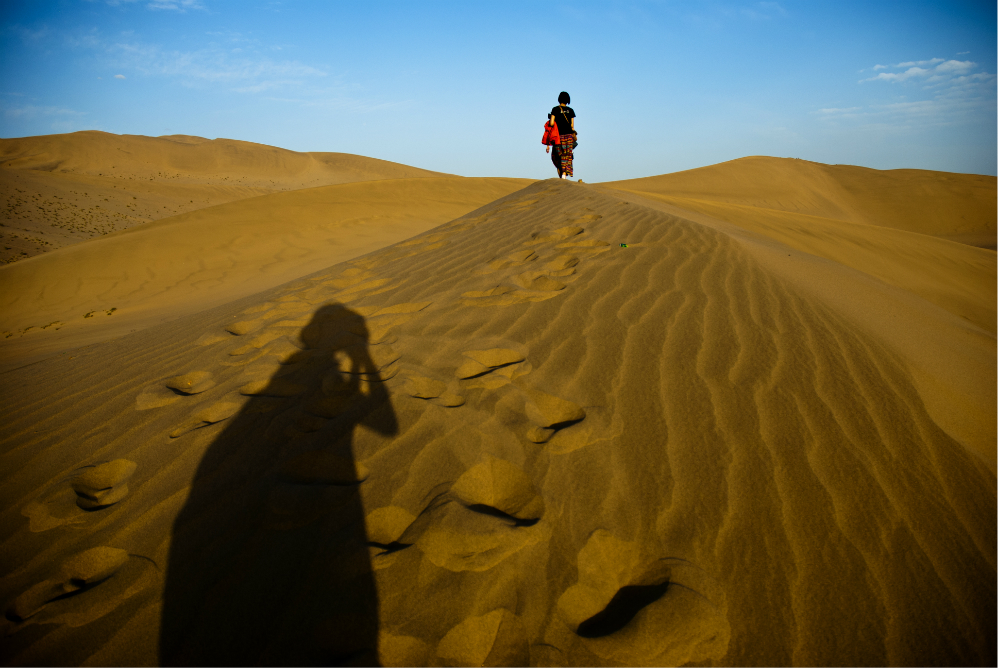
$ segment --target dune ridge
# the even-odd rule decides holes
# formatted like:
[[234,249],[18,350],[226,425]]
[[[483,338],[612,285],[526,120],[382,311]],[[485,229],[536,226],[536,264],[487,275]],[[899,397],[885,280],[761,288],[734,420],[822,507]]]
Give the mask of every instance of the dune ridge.
[[5,202],[0,262],[11,262],[181,213],[279,191],[372,180],[450,176],[373,158],[339,153],[301,153],[255,143],[226,139],[209,139],[179,135],[152,137],[84,131],[66,134],[0,140],[0,194]]
[[[244,662],[291,656],[297,662],[381,660],[385,665],[988,664],[995,662],[995,465],[948,432],[926,407],[911,351],[884,333],[900,322],[972,341],[965,351],[986,375],[966,382],[994,385],[994,336],[900,287],[697,213],[678,215],[614,190],[554,181],[538,182],[411,239],[222,306],[5,374],[0,527],[7,663],[149,663],[235,657]],[[812,275],[858,285],[894,310],[851,310],[798,277]],[[101,470],[112,505],[84,512],[78,502],[95,484],[74,484],[85,468],[121,462]],[[68,598],[48,594],[74,577],[83,584]],[[345,578],[358,584],[331,601],[322,597]]]

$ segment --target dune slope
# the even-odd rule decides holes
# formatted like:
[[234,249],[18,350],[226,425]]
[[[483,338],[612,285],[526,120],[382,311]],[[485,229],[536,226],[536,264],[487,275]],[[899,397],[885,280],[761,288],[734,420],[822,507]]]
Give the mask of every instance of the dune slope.
[[990,176],[907,169],[879,170],[849,165],[829,165],[791,158],[751,156],[688,171],[604,184],[615,188],[701,201],[747,206],[880,226],[971,242],[980,241],[993,248],[996,231],[996,177]]
[[149,137],[86,131],[76,133],[0,140],[0,196],[4,205],[0,235],[0,262],[11,262],[152,221],[214,205],[278,191],[371,180],[436,177],[447,175],[372,158],[340,153],[302,153],[243,141],[182,136]]
[[53,352],[103,340],[243,297],[425,231],[529,184],[530,180],[493,178],[473,179],[450,177],[371,181],[271,194],[187,213],[0,268],[0,338],[0,370],[28,363]]
[[[882,332],[898,327],[933,332],[921,349],[942,356],[952,340],[991,377],[965,380],[994,388],[994,337],[929,302],[853,269],[770,242],[762,244],[722,221],[698,222],[622,199],[605,190],[555,180],[540,182],[430,232],[232,303],[4,375],[0,540],[6,613],[1,659],[12,664],[277,663],[382,662],[386,665],[774,665],[993,664],[995,660],[995,476],[993,463],[952,436],[927,410],[910,350]],[[851,310],[803,279],[813,273],[828,278],[893,309]]]
[[996,193],[994,177],[911,170],[878,171],[859,167],[813,163],[802,160],[752,157],[686,172],[601,185],[642,197],[646,203],[680,215],[703,214],[806,253],[846,265],[915,294],[994,334],[996,325],[996,258],[994,248]]

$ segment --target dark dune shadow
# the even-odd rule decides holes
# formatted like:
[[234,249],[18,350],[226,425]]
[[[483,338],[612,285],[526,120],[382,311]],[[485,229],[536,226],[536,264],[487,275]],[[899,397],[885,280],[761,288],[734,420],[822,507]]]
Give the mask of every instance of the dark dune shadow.
[[377,596],[368,553],[358,476],[352,453],[352,434],[359,424],[385,434],[397,433],[396,417],[371,355],[364,318],[339,304],[320,308],[299,335],[305,348],[274,372],[259,396],[254,396],[208,448],[198,468],[188,498],[174,525],[166,578],[160,637],[160,662],[164,665],[324,665],[377,663]]

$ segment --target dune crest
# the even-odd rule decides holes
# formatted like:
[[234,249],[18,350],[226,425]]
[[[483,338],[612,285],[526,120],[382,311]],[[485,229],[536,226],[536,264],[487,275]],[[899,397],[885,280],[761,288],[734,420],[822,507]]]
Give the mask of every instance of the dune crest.
[[[993,664],[995,657],[995,476],[993,458],[953,436],[923,401],[918,357],[888,334],[892,327],[932,330],[928,346],[956,340],[985,377],[966,379],[964,390],[994,383],[994,337],[913,293],[702,214],[679,215],[613,190],[550,180],[528,186],[423,234],[216,308],[4,374],[0,540],[12,566],[0,582],[7,609],[4,656],[6,663],[217,663],[222,656],[244,663],[317,663],[583,665]],[[99,510],[82,511],[69,481],[87,468],[122,460],[134,463],[125,498]],[[71,597],[48,597],[67,560],[93,553],[109,565]],[[827,283],[864,287],[870,303],[893,307],[854,310],[800,278],[814,274]],[[141,410],[164,386],[177,400]]]

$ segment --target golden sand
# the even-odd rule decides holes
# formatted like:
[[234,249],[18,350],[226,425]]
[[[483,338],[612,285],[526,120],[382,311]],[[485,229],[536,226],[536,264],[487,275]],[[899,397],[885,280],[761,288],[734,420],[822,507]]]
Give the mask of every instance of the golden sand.
[[[238,238],[223,277],[227,299],[110,341],[62,352],[2,374],[2,446],[3,661],[12,664],[120,665],[124,664],[645,665],[994,665],[996,554],[994,252],[953,242],[931,208],[924,219],[879,216],[870,195],[863,207],[808,174],[825,166],[752,157],[768,175],[754,202],[729,179],[701,179],[699,197],[669,183],[581,185],[554,179],[528,184],[437,177],[318,188],[229,204],[253,231],[296,207],[281,238],[312,235],[330,201],[372,217],[364,229],[404,224],[375,208],[395,191],[400,202],[446,217],[355,253],[267,283],[231,278],[262,270],[270,235],[250,231]],[[152,263],[157,248],[182,248],[196,234],[223,248],[228,217],[208,225],[210,208],[74,247],[74,267],[97,266],[86,250],[115,247],[114,270],[133,252]],[[957,175],[920,172],[916,190],[973,210]],[[179,309],[169,292],[131,274],[117,283],[137,290],[134,309]],[[839,205],[764,207],[781,188]],[[0,282],[13,270],[43,265],[41,257],[0,269]]]
[[0,140],[0,195],[4,208],[0,242],[0,263],[8,263],[185,212],[274,192],[360,181],[447,176],[439,173],[366,157],[339,153],[300,153],[248,142],[177,135],[150,137],[87,131],[68,134]]

